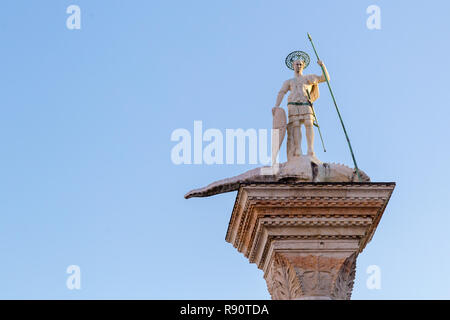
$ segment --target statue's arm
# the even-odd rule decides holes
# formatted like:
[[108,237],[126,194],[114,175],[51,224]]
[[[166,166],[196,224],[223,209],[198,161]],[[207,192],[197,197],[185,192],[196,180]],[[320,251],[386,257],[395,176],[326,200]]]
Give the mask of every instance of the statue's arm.
[[290,89],[289,80],[288,80],[283,83],[282,87],[278,93],[276,101],[275,107],[279,107],[285,95],[289,90]]
[[[330,77],[326,67],[324,63],[320,60],[318,61],[319,67],[320,65],[323,69],[323,73],[319,80],[319,83],[324,82],[326,82],[327,79],[330,80]],[[326,79],[325,77],[326,75]]]

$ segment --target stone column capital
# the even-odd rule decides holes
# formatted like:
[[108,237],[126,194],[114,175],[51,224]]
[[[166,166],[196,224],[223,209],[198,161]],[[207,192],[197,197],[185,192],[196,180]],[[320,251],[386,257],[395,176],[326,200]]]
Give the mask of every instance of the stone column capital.
[[260,183],[256,184],[241,185],[235,202],[226,237],[227,241],[231,243],[253,263],[263,270],[269,291],[273,299],[350,299],[354,281],[357,256],[372,238],[396,183]]

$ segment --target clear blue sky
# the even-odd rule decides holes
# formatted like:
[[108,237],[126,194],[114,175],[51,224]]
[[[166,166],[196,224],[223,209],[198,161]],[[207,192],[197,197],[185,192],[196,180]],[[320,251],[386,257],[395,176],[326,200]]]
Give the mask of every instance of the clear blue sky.
[[[449,136],[449,21],[450,3],[445,1],[155,1],[47,0],[43,1],[3,0],[0,5],[0,101],[1,105],[0,128],[0,298],[80,299],[107,298],[269,299],[262,273],[224,239],[235,196],[235,192],[210,198],[185,200],[183,196],[188,190],[255,167],[251,165],[174,165],[170,158],[172,131],[178,128],[193,129],[193,120],[202,120],[204,128],[271,128],[271,109],[282,82],[293,75],[284,65],[285,55],[294,50],[312,51],[305,34],[309,30],[331,75],[332,84],[351,138],[359,165],[375,181],[394,181],[398,184],[372,242],[359,257],[353,299],[450,298]],[[353,165],[327,88],[321,84],[321,98],[315,103],[328,151],[325,155],[316,140],[317,155],[321,160]],[[375,264],[382,268],[382,290],[366,289],[366,267]],[[81,6],[81,30],[66,29],[66,9],[71,3]],[[66,268],[73,263],[81,268],[81,291],[66,289]],[[366,29],[366,8],[373,3],[381,7],[381,30]],[[320,73],[314,58],[306,72]]]

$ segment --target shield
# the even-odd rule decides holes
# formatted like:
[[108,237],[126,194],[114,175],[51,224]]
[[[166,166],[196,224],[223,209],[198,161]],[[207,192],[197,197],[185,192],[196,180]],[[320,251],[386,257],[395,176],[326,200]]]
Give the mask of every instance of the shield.
[[283,141],[286,133],[287,117],[284,109],[279,107],[275,107],[273,116],[272,147],[272,164],[274,164]]

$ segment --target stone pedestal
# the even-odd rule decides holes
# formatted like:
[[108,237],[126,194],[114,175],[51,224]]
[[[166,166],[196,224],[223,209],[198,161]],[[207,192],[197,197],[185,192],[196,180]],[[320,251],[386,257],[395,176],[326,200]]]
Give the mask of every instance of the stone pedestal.
[[270,183],[244,184],[240,186],[230,221],[226,237],[226,241],[231,243],[253,263],[263,270],[268,289],[273,299],[350,299],[354,281],[357,256],[371,239],[379,222],[396,183],[372,183]]

